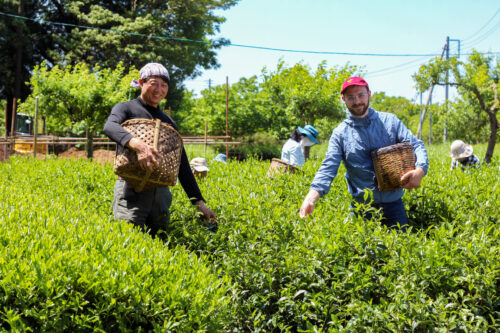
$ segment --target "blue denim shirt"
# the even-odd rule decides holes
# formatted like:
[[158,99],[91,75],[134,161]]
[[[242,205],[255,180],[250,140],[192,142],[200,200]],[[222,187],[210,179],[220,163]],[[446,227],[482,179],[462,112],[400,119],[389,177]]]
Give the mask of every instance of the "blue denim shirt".
[[376,111],[370,107],[367,117],[357,118],[350,115],[337,127],[333,130],[326,156],[310,187],[318,192],[322,196],[328,193],[332,182],[336,176],[342,160],[346,169],[345,177],[347,181],[349,191],[356,201],[363,202],[364,189],[372,190],[374,203],[384,203],[393,202],[401,198],[403,194],[403,189],[398,189],[393,191],[381,192],[378,189],[371,151],[383,147],[403,142],[411,142],[416,156],[415,167],[422,167],[426,175],[429,166],[426,149],[422,141],[416,138],[394,114]]

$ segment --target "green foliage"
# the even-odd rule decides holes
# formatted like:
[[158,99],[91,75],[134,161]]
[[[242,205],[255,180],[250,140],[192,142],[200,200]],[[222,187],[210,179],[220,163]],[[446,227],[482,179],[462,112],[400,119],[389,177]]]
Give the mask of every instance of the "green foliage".
[[409,128],[416,128],[418,124],[414,123],[414,116],[418,115],[420,111],[420,106],[416,105],[409,100],[403,97],[398,97],[388,96],[383,92],[373,93],[370,102],[370,106],[378,111],[392,113],[398,116],[399,119]]
[[284,115],[288,121],[288,127],[286,133],[281,132],[279,137],[282,138],[291,132],[291,129],[299,124],[314,124],[317,119],[326,118],[330,120],[337,120],[342,119],[345,115],[340,97],[341,84],[350,76],[358,70],[356,66],[350,66],[326,68],[326,62],[320,63],[314,73],[308,66],[301,63],[296,63],[292,68],[287,68],[283,60],[278,65],[275,72],[268,72],[265,68],[263,71],[264,81],[263,86],[265,90],[269,91],[274,103],[282,110]]
[[[18,1],[1,0],[3,12],[37,19],[33,21],[4,17],[0,22],[0,35],[7,37],[0,39],[0,70],[8,76],[0,84],[0,92],[12,100],[15,75],[16,46],[21,46],[23,71],[20,83],[28,81],[29,73],[33,67],[45,60],[52,64],[68,64],[75,65],[81,61],[104,68],[114,68],[120,61],[127,70],[134,66],[138,68],[151,61],[163,63],[168,67],[172,78],[169,101],[175,110],[182,97],[182,83],[185,79],[195,77],[204,69],[217,68],[216,50],[229,42],[223,38],[214,38],[225,19],[220,13],[236,4],[238,0],[202,0],[194,1],[176,0],[162,1],[144,0],[111,1],[95,0],[79,1],[75,0],[61,1],[23,1],[22,12],[18,12]],[[24,93],[16,96],[24,98],[29,92],[24,85]],[[149,38],[150,34],[161,38]],[[182,41],[178,39],[190,40],[199,42]]]
[[[497,206],[500,190],[496,183],[491,182],[497,175],[498,165],[484,167],[475,174],[449,170],[449,158],[441,151],[449,148],[444,146],[438,154],[430,153],[432,169],[422,188],[409,192],[404,199],[409,212],[412,231],[408,234],[386,230],[376,221],[368,222],[352,217],[348,211],[350,199],[343,176],[334,180],[330,193],[319,201],[312,217],[304,220],[298,217],[299,206],[319,165],[319,160],[306,162],[303,173],[271,178],[265,177],[269,164],[250,160],[244,163],[212,164],[210,176],[201,181],[202,190],[219,217],[219,231],[207,236],[186,213],[185,203],[176,202],[172,225],[169,231],[171,242],[184,245],[193,251],[213,255],[214,264],[233,278],[236,308],[231,329],[250,331],[393,331],[494,331],[498,324],[498,269],[500,260],[497,254],[500,249]],[[470,195],[463,194],[473,187]]]
[[204,255],[196,255],[187,251],[181,246],[166,247],[161,241],[155,240],[124,222],[114,220],[111,215],[112,188],[115,177],[109,166],[105,167],[88,162],[51,159],[41,160],[13,157],[7,162],[0,165],[0,331],[29,331],[66,332],[85,331],[112,332],[176,331],[181,328],[187,331],[218,331],[228,319],[228,278],[210,264]]
[[[476,107],[470,104],[470,102],[459,98],[455,103],[449,103],[449,107],[447,111],[443,106],[441,111],[442,118],[446,121],[448,136],[452,141],[458,139],[472,143],[478,143],[487,142],[490,134],[489,122],[487,117],[484,117],[482,113],[478,113]],[[497,140],[500,140],[500,132],[497,132]],[[467,127],[463,125],[467,123]]]
[[[281,155],[281,148],[277,139],[269,133],[265,132],[260,132],[237,139],[243,144],[235,146],[230,146],[229,151],[230,158],[231,157],[241,161],[250,158],[255,158],[265,160],[269,160],[273,158],[279,158]],[[220,147],[220,152],[224,147]]]
[[0,100],[0,135],[5,135],[5,115],[6,101],[4,100]]
[[[209,162],[210,174],[198,182],[208,204],[218,215],[218,231],[203,228],[180,185],[173,187],[172,221],[167,229],[168,241],[164,244],[110,217],[113,177],[111,166],[102,167],[80,162],[15,158],[0,165],[0,243],[0,303],[1,329],[36,330],[174,331],[347,332],[498,332],[500,319],[498,285],[500,240],[499,215],[498,156],[494,156],[491,164],[467,171],[449,170],[448,144],[429,148],[431,168],[421,188],[406,193],[403,199],[408,210],[412,229],[406,234],[381,227],[377,211],[372,222],[351,216],[348,208],[351,199],[341,169],[329,193],[317,203],[313,215],[305,220],[298,217],[298,209],[322,160],[307,160],[302,173],[266,178],[269,163],[252,159],[242,162]],[[484,153],[484,145],[474,149]],[[179,325],[170,329],[166,325]]]
[[[453,134],[458,135],[457,139],[463,139],[463,135],[471,129],[478,134],[484,131],[481,127],[489,127],[488,147],[485,156],[485,160],[488,164],[492,158],[498,134],[499,123],[498,118],[500,87],[498,83],[500,75],[500,63],[491,55],[485,55],[474,51],[465,62],[456,57],[446,60],[438,58],[431,59],[429,63],[421,66],[418,73],[414,77],[418,89],[422,92],[434,85],[447,85],[456,86],[461,98],[460,105],[465,105],[467,110],[459,107],[460,112],[454,113],[454,130]],[[476,117],[471,117],[472,112],[476,113]],[[474,123],[470,123],[471,118],[475,118]],[[458,123],[462,124],[461,128],[457,128]],[[450,119],[450,115],[443,119]],[[450,73],[449,79],[445,76]],[[452,107],[444,109],[452,110]]]
[[[273,116],[272,112],[273,108],[269,97],[260,87],[256,75],[249,78],[242,78],[236,83],[229,87],[228,106],[229,135],[236,137],[253,134],[270,128],[269,124],[273,121]],[[195,135],[204,135],[205,121],[208,121],[209,131],[210,135],[225,135],[226,123],[226,85],[220,85],[202,91],[202,97],[191,102],[185,101],[183,104],[183,109],[176,113],[180,125],[184,132]]]
[[50,68],[44,63],[35,67],[30,82],[32,92],[25,102],[19,106],[19,111],[33,116],[35,107],[35,98],[39,97],[39,109],[41,114],[46,115],[48,132],[61,135],[72,133],[81,135],[88,129],[93,133],[99,133],[102,129],[107,118],[113,106],[118,103],[126,101],[132,92],[130,85],[132,79],[138,77],[138,71],[132,68],[127,74],[122,64],[118,64],[115,69],[102,68],[97,65],[91,69],[86,63],[80,63],[74,66],[69,65],[64,68],[57,66]]
[[[269,72],[265,67],[262,72],[263,83],[260,83],[256,76],[241,79],[229,87],[228,103],[229,135],[239,137],[265,131],[270,133],[276,138],[281,140],[288,136],[295,127],[307,123],[313,124],[317,121],[325,123],[339,120],[346,116],[341,103],[339,91],[344,80],[358,69],[353,66],[335,67],[327,69],[325,63],[320,64],[314,73],[309,67],[300,63],[291,68],[286,68],[284,62],[280,62],[275,72]],[[180,125],[184,132],[200,135],[204,133],[204,123],[208,121],[209,133],[215,135],[225,134],[226,94],[226,85],[220,85],[202,91],[202,97],[192,100],[190,95],[182,102],[182,108],[176,115]]]

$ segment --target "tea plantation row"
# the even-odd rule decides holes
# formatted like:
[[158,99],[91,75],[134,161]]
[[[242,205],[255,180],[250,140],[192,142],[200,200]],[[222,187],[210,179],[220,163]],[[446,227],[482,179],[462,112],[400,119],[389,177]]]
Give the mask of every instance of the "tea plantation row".
[[152,239],[124,222],[114,220],[111,214],[112,193],[114,178],[111,167],[86,162],[51,159],[38,160],[16,157],[0,165],[0,329],[22,331],[114,331],[131,332],[148,331],[317,332],[336,331],[359,332],[497,332],[500,328],[500,250],[498,162],[467,172],[449,170],[449,164],[431,153],[431,170],[420,189],[406,193],[404,198],[412,228],[408,234],[385,229],[376,221],[364,221],[354,217],[348,212],[349,198],[343,176],[336,177],[329,194],[319,201],[312,218],[299,219],[298,209],[321,160],[307,162],[303,174],[266,178],[268,163],[254,160],[210,165],[209,177],[199,182],[209,207],[219,216],[219,230],[212,230],[199,220],[180,186],[175,187],[171,222],[163,239]]

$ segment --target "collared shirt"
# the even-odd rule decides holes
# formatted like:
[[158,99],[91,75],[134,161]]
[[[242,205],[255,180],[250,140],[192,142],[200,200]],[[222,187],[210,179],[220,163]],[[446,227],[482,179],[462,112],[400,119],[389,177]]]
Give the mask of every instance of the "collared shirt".
[[401,198],[403,194],[403,188],[392,191],[382,192],[378,190],[375,171],[370,151],[402,142],[411,142],[416,158],[415,167],[421,167],[427,175],[429,164],[426,150],[422,141],[416,138],[394,114],[376,111],[370,107],[368,115],[363,118],[357,118],[350,115],[337,127],[333,130],[326,156],[310,187],[318,192],[322,196],[328,193],[332,182],[336,176],[342,160],[346,169],[345,177],[347,181],[349,191],[356,201],[362,202],[365,188],[372,191],[374,203],[384,203],[393,202]]
[[473,166],[477,166],[480,162],[477,156],[473,154],[466,159],[462,161],[452,158],[451,170],[455,169],[460,163],[462,170],[466,169],[464,168],[466,167]]
[[[134,137],[120,125],[125,121],[131,119],[158,119],[171,125],[177,130],[177,126],[173,120],[158,107],[154,107],[147,104],[139,97],[136,99],[118,104],[114,106],[108,118],[103,131],[112,140],[124,147]],[[192,172],[190,166],[184,147],[182,147],[181,160],[178,178],[184,190],[190,199],[193,204],[199,200],[204,200],[198,185]]]
[[302,166],[304,163],[305,159],[300,142],[298,142],[292,139],[289,139],[284,145],[282,149],[281,156],[281,160],[282,160],[293,165]]

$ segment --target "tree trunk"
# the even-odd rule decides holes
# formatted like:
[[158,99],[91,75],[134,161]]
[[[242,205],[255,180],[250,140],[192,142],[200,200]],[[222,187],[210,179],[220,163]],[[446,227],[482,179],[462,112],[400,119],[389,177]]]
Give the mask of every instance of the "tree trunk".
[[488,114],[490,125],[490,137],[489,137],[487,149],[485,157],[484,162],[489,164],[493,155],[496,142],[497,132],[499,125],[496,116],[496,112],[488,112]]
[[93,157],[93,136],[92,132],[88,129],[86,131],[86,139],[87,143],[86,145],[87,157],[88,159],[92,159]]
[[308,146],[304,146],[306,147],[303,147],[304,156],[305,160],[309,159],[310,153],[310,148],[312,147]]
[[[24,37],[22,25],[20,20],[16,27],[17,41],[15,45],[16,50],[15,59],[15,78],[14,91],[14,95],[17,99],[21,98],[21,86],[23,82],[22,74],[23,58],[23,41]],[[23,16],[23,1],[19,1],[18,14]]]

